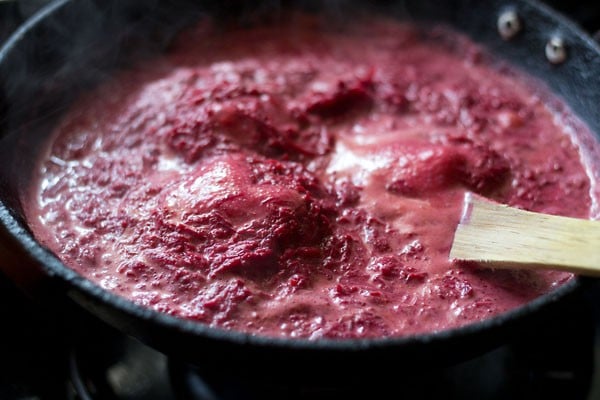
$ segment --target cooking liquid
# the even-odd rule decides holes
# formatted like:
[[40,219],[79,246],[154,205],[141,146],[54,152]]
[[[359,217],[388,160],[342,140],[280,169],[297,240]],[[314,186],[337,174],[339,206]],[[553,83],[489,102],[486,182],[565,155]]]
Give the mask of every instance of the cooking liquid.
[[120,73],[80,101],[65,116],[40,160],[37,182],[27,202],[27,216],[37,238],[69,266],[106,289],[158,311],[220,327],[269,336],[342,338],[400,336],[441,330],[478,321],[522,305],[572,278],[564,272],[494,271],[450,263],[448,254],[466,190],[528,210],[585,218],[591,215],[590,181],[576,145],[560,115],[550,110],[544,90],[509,68],[492,63],[480,48],[456,33],[440,28],[424,31],[410,25],[372,18],[348,30],[324,30],[315,19],[296,16],[294,23],[233,30],[220,35],[206,24],[183,34],[165,56]]

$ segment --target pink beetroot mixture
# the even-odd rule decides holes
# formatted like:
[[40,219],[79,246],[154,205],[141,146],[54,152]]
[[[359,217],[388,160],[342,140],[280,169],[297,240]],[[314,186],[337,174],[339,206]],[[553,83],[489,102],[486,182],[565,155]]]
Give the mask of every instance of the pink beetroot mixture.
[[459,35],[443,29],[422,31],[415,27],[372,18],[351,29],[324,30],[315,19],[296,17],[294,23],[217,32],[205,24],[181,36],[166,55],[121,73],[77,103],[62,120],[40,161],[35,186],[27,203],[29,221],[36,236],[68,266],[107,289],[151,309],[218,327],[262,335],[312,338],[346,338],[400,336],[441,330],[484,319],[528,302],[571,278],[568,273],[495,271],[451,264],[447,256],[466,190],[525,209],[584,218],[591,216],[590,180],[569,130],[546,104],[543,92],[506,67],[493,67],[478,47]]

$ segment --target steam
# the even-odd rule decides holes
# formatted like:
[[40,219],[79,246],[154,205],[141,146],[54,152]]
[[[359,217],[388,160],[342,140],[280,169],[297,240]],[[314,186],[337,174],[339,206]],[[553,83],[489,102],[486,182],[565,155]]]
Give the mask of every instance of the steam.
[[[110,1],[78,0],[58,0],[50,3],[35,14],[16,33],[8,44],[0,52],[0,108],[3,112],[0,116],[0,130],[13,132],[27,126],[29,131],[32,125],[43,124],[62,113],[77,96],[110,77],[116,69],[125,67],[145,57],[152,56],[164,50],[179,31],[206,15],[213,15],[225,25],[232,20],[239,24],[251,24],[267,19],[277,19],[289,8],[292,2],[280,0],[268,0],[259,2],[235,0],[219,2],[202,2],[190,0],[114,0]],[[325,2],[313,0],[293,1],[294,7],[311,12],[316,10],[325,15],[324,20],[332,24],[346,22],[349,15],[362,11],[365,7],[357,7],[357,1],[337,0]],[[13,4],[21,14],[27,15],[38,9],[44,0],[20,0]],[[397,1],[394,8],[404,13],[404,1]]]
[[[325,15],[324,20],[332,24],[346,22],[352,14],[364,12],[365,7],[375,9],[390,2],[360,2],[365,6],[357,7],[358,1],[334,0],[325,2],[313,0],[304,0],[293,2],[281,0],[251,1],[233,0],[213,2],[204,2],[189,0],[60,0],[51,2],[39,9],[47,0],[19,0],[13,4],[21,15],[29,15],[36,10],[41,9],[17,33],[18,38],[0,51],[0,96],[9,107],[9,121],[2,121],[0,128],[14,129],[21,126],[23,122],[46,118],[49,114],[61,112],[77,93],[87,90],[111,75],[114,70],[164,50],[177,32],[205,15],[213,15],[225,24],[232,19],[241,24],[250,24],[267,19],[279,18],[293,4],[294,8],[310,11],[318,11]],[[395,15],[406,14],[405,1],[393,1]]]

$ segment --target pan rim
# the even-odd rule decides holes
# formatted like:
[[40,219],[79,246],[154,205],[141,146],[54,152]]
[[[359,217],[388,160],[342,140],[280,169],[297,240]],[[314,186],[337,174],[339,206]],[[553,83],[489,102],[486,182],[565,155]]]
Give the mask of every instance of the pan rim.
[[[406,336],[352,339],[319,339],[315,340],[295,338],[262,336],[219,328],[158,312],[134,303],[99,286],[68,267],[36,240],[28,229],[18,221],[5,203],[4,199],[0,198],[0,224],[18,246],[51,278],[57,278],[67,285],[67,294],[71,297],[78,297],[73,291],[78,291],[128,315],[187,335],[198,336],[207,339],[241,345],[249,345],[267,348],[336,351],[346,352],[367,351],[377,348],[400,347],[441,343],[451,339],[466,338],[518,322],[561,300],[582,287],[583,279],[576,277],[552,291],[518,307],[486,319],[449,329]],[[31,32],[40,23],[63,7],[68,5],[73,0],[56,0],[43,7],[16,30],[0,49],[0,64],[26,35]],[[534,7],[541,13],[556,21],[572,35],[600,55],[600,45],[584,32],[573,22],[546,5],[536,0],[517,1]]]

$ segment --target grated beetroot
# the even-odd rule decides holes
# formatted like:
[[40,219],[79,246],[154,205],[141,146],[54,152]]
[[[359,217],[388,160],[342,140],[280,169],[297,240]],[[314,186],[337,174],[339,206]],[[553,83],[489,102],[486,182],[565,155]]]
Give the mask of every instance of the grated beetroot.
[[313,17],[297,16],[291,24],[236,29],[226,32],[204,26],[183,33],[164,56],[120,73],[74,105],[57,128],[40,163],[29,198],[24,199],[29,222],[38,239],[58,255],[65,264],[107,289],[157,311],[223,328],[270,336],[350,338],[410,335],[464,325],[515,308],[567,281],[572,275],[554,272],[491,271],[448,261],[448,253],[465,191],[474,191],[489,198],[536,211],[588,218],[592,202],[587,168],[564,120],[550,106],[543,88],[508,68],[497,68],[480,48],[456,33],[438,28],[427,30],[374,17],[345,30],[321,27]]

